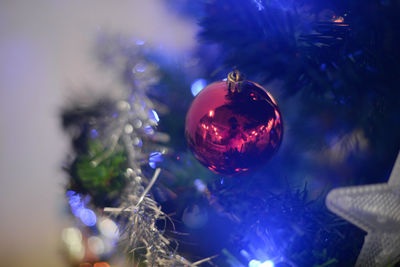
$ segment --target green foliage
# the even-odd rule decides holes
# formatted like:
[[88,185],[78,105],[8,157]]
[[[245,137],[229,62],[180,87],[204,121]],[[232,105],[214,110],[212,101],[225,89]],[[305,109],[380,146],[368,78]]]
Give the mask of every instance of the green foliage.
[[100,141],[88,139],[88,153],[78,155],[73,165],[74,172],[74,177],[76,180],[77,184],[81,185],[82,189],[90,194],[94,198],[95,202],[102,202],[106,199],[111,199],[120,194],[125,183],[124,168],[126,164],[126,158],[125,153],[122,147],[118,147],[112,151],[104,148]]

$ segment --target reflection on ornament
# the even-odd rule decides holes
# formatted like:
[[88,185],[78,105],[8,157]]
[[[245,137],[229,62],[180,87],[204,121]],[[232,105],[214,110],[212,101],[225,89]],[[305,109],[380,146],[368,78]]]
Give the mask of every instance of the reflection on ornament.
[[363,267],[382,266],[389,266],[400,260],[400,162],[400,152],[389,179],[388,183],[370,185],[346,187],[332,190],[326,197],[326,206],[333,212],[361,228],[368,233],[365,238],[363,246],[357,261],[356,266]]
[[238,71],[229,74],[227,81],[222,81],[211,84],[201,91],[194,100],[186,116],[185,134],[189,145],[194,155],[200,162],[211,170],[217,173],[229,175],[245,172],[268,161],[278,149],[282,140],[283,130],[282,116],[275,100],[263,87],[253,82],[245,80]]
[[191,92],[193,96],[196,96],[199,92],[200,94],[200,91],[204,89],[204,86],[205,88],[207,84],[206,80],[202,79],[198,79],[194,81],[191,86]]

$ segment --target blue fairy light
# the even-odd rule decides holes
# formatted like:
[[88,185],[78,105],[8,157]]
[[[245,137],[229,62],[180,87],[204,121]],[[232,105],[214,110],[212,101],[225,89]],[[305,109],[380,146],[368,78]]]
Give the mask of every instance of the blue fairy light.
[[89,200],[88,198],[84,199],[82,199],[80,195],[75,192],[70,190],[66,194],[69,199],[69,203],[71,208],[72,213],[77,217],[79,217],[84,224],[88,226],[93,226],[95,225],[97,220],[96,215],[91,209],[85,208],[85,204],[84,202]]
[[149,118],[154,121],[159,122],[159,117],[156,111],[152,109],[149,111]]
[[81,205],[81,199],[79,195],[71,195],[69,199],[69,203],[72,209],[77,208]]
[[260,0],[253,0],[253,1],[256,5],[258,9],[258,11],[260,11],[264,9],[264,7],[261,2]]
[[152,135],[154,133],[154,129],[150,126],[147,126],[143,129],[146,134]]
[[140,46],[145,44],[145,41],[143,40],[138,40],[135,42],[137,43],[135,44]]
[[97,219],[95,213],[90,209],[84,208],[82,209],[81,209],[79,213],[79,217],[84,224],[91,227],[95,225],[97,221]]
[[79,202],[79,203],[75,205],[71,205],[71,210],[74,215],[74,216],[79,217],[80,212],[84,209],[84,207],[83,203]]
[[162,162],[163,160],[162,153],[160,152],[152,152],[151,154],[150,152],[149,159],[149,166],[154,169],[155,167],[156,169],[156,163],[158,162]]
[[149,162],[149,166],[153,169],[157,168],[156,167],[156,163],[154,162]]
[[84,207],[82,203],[80,203],[79,206],[73,207],[71,207],[71,210],[74,215],[74,216],[79,217],[80,212],[84,209]]
[[98,131],[96,129],[92,129],[90,132],[90,138],[95,139],[98,135]]
[[191,91],[193,96],[196,96],[207,84],[206,80],[202,79],[198,79],[194,81],[191,86]]
[[152,152],[151,154],[150,152],[149,161],[157,162],[159,162],[163,161],[162,154],[161,152]]
[[76,194],[76,192],[71,190],[70,190],[66,192],[66,196],[69,198],[74,195]]
[[269,260],[262,262],[261,262],[257,260],[252,260],[250,261],[248,266],[251,267],[274,267],[274,263],[270,260]]
[[199,179],[195,179],[194,184],[196,188],[199,192],[203,192],[205,191],[206,187],[205,183],[201,180]]

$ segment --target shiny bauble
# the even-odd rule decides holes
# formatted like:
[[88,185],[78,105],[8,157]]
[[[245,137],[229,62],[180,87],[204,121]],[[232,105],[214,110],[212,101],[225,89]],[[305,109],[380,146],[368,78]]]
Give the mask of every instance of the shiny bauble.
[[216,173],[230,176],[251,170],[266,163],[278,149],[282,140],[283,132],[282,116],[276,102],[269,92],[259,85],[253,82],[245,80],[237,70],[229,74],[227,80],[213,83],[204,88],[196,97],[190,107],[186,117],[185,134],[188,144],[195,157],[205,166]]

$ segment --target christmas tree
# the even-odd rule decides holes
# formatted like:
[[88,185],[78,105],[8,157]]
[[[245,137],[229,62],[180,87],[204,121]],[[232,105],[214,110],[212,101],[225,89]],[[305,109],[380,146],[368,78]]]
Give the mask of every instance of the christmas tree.
[[[177,1],[169,2],[171,8],[197,19],[200,26],[198,51],[189,56],[176,58],[164,54],[142,40],[133,40],[103,32],[93,48],[105,71],[112,70],[118,73],[125,94],[118,99],[100,98],[90,106],[75,105],[66,107],[62,114],[62,122],[65,130],[70,133],[74,150],[65,167],[70,177],[66,194],[72,214],[76,216],[79,227],[66,229],[65,242],[72,264],[86,266],[109,266],[107,262],[128,258],[131,266],[355,266],[367,232],[389,229],[394,236],[399,233],[399,199],[393,196],[391,213],[382,213],[380,218],[391,223],[391,227],[359,228],[328,210],[325,204],[326,195],[334,188],[379,183],[386,183],[400,147],[399,94],[398,87],[400,76],[400,35],[396,16],[400,10],[397,1],[271,1],[253,0],[239,1],[216,0],[207,2]],[[213,172],[200,164],[198,151],[193,154],[185,140],[185,124],[194,118],[185,116],[193,100],[207,85],[225,79],[232,68],[246,74],[246,79],[263,85],[282,116],[283,135],[279,149],[266,161],[252,152],[248,158],[259,167],[248,170],[236,162],[239,174],[235,175]],[[250,119],[246,109],[250,109],[258,123],[262,120],[257,104],[245,106],[241,101],[238,109],[231,110],[232,116],[240,115]],[[399,253],[390,251],[370,266],[386,266],[399,261]],[[94,255],[82,255],[82,249],[77,249],[76,240],[83,232]],[[391,247],[398,248],[400,239],[392,239]],[[395,169],[390,180],[398,179]],[[231,129],[236,129],[236,124],[231,122]],[[210,150],[203,145],[200,149]],[[212,112],[210,118],[216,120]]]

